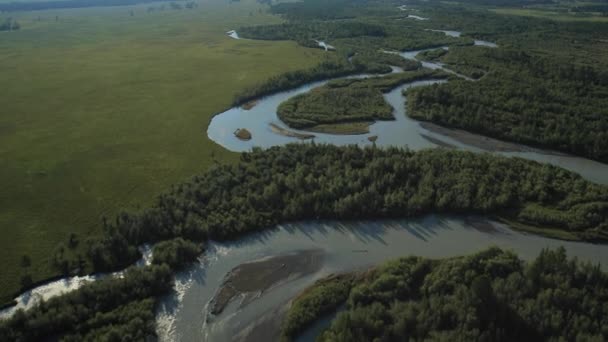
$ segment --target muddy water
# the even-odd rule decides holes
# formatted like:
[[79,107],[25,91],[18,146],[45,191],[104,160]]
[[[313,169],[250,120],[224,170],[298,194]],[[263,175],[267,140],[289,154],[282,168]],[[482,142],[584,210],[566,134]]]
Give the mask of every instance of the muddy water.
[[[366,268],[400,256],[415,255],[438,258],[470,254],[494,245],[512,250],[525,259],[534,258],[544,247],[555,248],[563,245],[570,255],[584,260],[603,264],[604,270],[608,265],[608,246],[561,241],[515,232],[501,224],[476,218],[472,220],[466,218],[430,216],[413,220],[388,220],[368,222],[309,222],[279,226],[269,232],[251,235],[235,243],[213,243],[199,265],[188,272],[179,275],[176,295],[166,298],[158,314],[158,331],[161,341],[229,341],[241,339],[246,340],[246,332],[256,330],[254,325],[281,318],[275,312],[285,306],[291,298],[317,280],[330,274]],[[227,274],[238,265],[258,259],[284,255],[298,251],[315,249],[324,252],[321,268],[313,273],[282,284],[263,293],[244,307],[239,308],[239,303],[230,304],[218,317],[209,314],[209,304]],[[269,329],[269,325],[261,325]]]

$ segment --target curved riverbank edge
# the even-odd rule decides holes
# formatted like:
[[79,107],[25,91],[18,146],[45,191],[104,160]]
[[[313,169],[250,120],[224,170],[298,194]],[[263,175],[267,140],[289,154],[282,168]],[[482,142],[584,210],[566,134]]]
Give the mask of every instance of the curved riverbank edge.
[[153,257],[152,251],[152,247],[148,245],[144,245],[139,248],[142,258],[130,266],[122,270],[109,273],[92,273],[72,276],[68,277],[61,275],[39,281],[24,289],[15,294],[12,303],[8,303],[0,308],[0,320],[8,319],[19,309],[27,310],[35,306],[41,301],[45,301],[49,299],[75,290],[88,283],[107,277],[121,277],[129,267],[140,267],[150,265]]
[[[600,264],[604,270],[608,265],[608,246],[604,245],[549,239],[532,234],[522,233],[504,224],[482,216],[469,215],[461,216],[444,216],[431,215],[418,218],[402,220],[348,221],[313,221],[279,225],[267,231],[245,235],[236,241],[223,243],[213,242],[199,265],[176,276],[176,294],[165,298],[157,314],[157,324],[160,341],[219,340],[254,341],[254,336],[277,336],[278,320],[284,317],[287,306],[298,294],[316,281],[332,274],[340,274],[369,268],[391,259],[411,255],[440,258],[467,255],[488,247],[494,246],[513,251],[526,261],[533,258],[544,248],[566,247],[569,256],[577,256],[582,260]],[[244,308],[237,305],[228,305],[227,311],[208,320],[211,300],[231,270],[252,260],[270,258],[312,248],[325,250],[325,263],[318,272],[306,277],[285,282],[259,295]]]

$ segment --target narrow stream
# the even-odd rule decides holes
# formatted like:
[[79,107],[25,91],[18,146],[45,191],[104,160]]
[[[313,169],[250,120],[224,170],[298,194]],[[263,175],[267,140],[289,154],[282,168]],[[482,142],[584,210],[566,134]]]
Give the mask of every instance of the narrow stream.
[[[22,309],[26,310],[33,307],[38,303],[59,295],[75,290],[86,284],[106,277],[120,277],[124,274],[124,270],[108,274],[98,274],[82,276],[76,276],[64,278],[41,285],[33,289],[27,291],[15,298],[17,305],[1,310],[0,311],[0,319],[8,318],[14,314],[17,310]],[[151,265],[152,260],[152,248],[149,246],[144,246],[139,249],[143,257],[134,265],[139,266]]]
[[[384,95],[385,99],[394,109],[394,121],[378,121],[370,126],[369,133],[357,135],[341,135],[314,133],[314,142],[338,145],[357,144],[361,146],[369,146],[373,144],[368,138],[377,136],[376,146],[398,146],[416,150],[441,146],[447,146],[477,152],[492,152],[507,156],[518,157],[556,165],[578,173],[592,182],[608,184],[608,165],[583,158],[513,143],[506,143],[479,135],[450,129],[428,130],[429,125],[420,123],[406,115],[405,99],[401,92],[413,87],[426,86],[446,82],[442,80],[427,80],[414,82],[399,87]],[[275,133],[271,128],[271,124],[290,131],[303,134],[310,134],[310,132],[288,128],[277,116],[277,108],[283,102],[297,95],[302,94],[325,84],[328,80],[306,84],[296,89],[280,92],[260,99],[253,108],[248,110],[242,107],[234,107],[213,117],[207,131],[209,138],[229,150],[237,152],[249,151],[254,146],[265,148],[291,143],[308,141]],[[465,79],[469,79],[450,70],[440,63],[422,61],[423,68],[440,69],[457,75]],[[253,137],[247,141],[238,140],[233,134],[239,128],[246,128]],[[398,53],[404,58],[414,60],[418,53],[433,49],[423,49]],[[491,147],[498,144],[508,145],[510,148],[495,150]],[[492,46],[491,42],[480,41],[479,45]],[[350,77],[359,78],[371,77],[373,75],[359,75]],[[460,33],[456,31],[445,31],[452,36]],[[468,136],[466,140],[457,138],[464,135]],[[473,145],[472,140],[480,142]],[[394,68],[394,72],[401,71]]]

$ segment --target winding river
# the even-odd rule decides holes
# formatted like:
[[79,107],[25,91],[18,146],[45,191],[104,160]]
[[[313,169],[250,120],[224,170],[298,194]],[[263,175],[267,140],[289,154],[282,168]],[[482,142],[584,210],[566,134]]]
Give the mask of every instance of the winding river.
[[[555,165],[578,173],[592,182],[608,184],[608,165],[583,158],[513,143],[507,143],[486,137],[461,131],[437,127],[417,121],[406,115],[405,104],[407,100],[402,94],[402,90],[445,82],[441,80],[426,80],[409,83],[395,89],[384,95],[385,100],[394,108],[394,121],[378,121],[371,125],[368,134],[350,135],[340,135],[315,133],[314,142],[341,145],[357,144],[364,147],[373,144],[368,138],[377,136],[376,146],[398,146],[416,150],[441,146],[445,146],[477,152],[492,152],[507,156],[518,157]],[[284,91],[262,98],[252,108],[234,107],[214,117],[207,130],[208,137],[212,140],[229,150],[237,152],[249,151],[254,146],[265,148],[303,141],[299,139],[279,134],[273,131],[271,125],[290,131],[302,134],[310,134],[310,132],[288,128],[277,116],[277,108],[283,102],[297,95],[305,93],[328,82],[327,80],[308,84],[292,90]],[[460,75],[448,69],[441,63],[422,61],[423,68],[440,69],[468,79],[465,75]],[[246,141],[240,140],[234,136],[234,131],[244,128],[251,132],[252,138]],[[415,59],[416,54],[432,49],[423,49],[398,53],[405,59]],[[490,42],[478,41],[480,48],[496,45]],[[449,35],[460,34],[456,31],[441,31]],[[359,75],[350,77],[359,78],[372,77],[372,75]],[[400,72],[397,68],[393,72]]]
[[[40,302],[77,289],[85,284],[107,277],[122,277],[125,271],[119,271],[114,273],[104,274],[95,274],[91,275],[67,277],[46,283],[25,292],[15,298],[16,305],[2,310],[0,310],[0,319],[7,318],[13,315],[17,310],[21,309],[26,310],[33,307]],[[134,266],[138,267],[150,265],[152,261],[152,248],[146,245],[139,248],[142,257]]]
[[[565,242],[516,232],[501,224],[474,217],[451,217],[429,216],[420,219],[349,222],[323,222],[315,221],[279,226],[270,231],[251,235],[234,243],[211,243],[200,264],[188,272],[178,275],[175,295],[166,298],[157,315],[159,338],[163,341],[253,341],[257,339],[248,334],[256,329],[256,324],[262,324],[262,329],[272,329],[263,324],[280,320],[281,314],[276,312],[298,293],[318,279],[331,274],[370,267],[390,259],[410,255],[440,258],[470,254],[491,246],[498,246],[515,251],[521,258],[528,259],[535,257],[543,248],[564,246],[570,255],[595,263],[602,263],[605,270],[608,265],[608,246],[583,243]],[[299,250],[319,250],[323,252],[322,264],[318,271],[301,278],[278,285],[263,293],[243,307],[239,307],[238,301],[229,306],[224,312],[214,318],[208,312],[210,302],[226,274],[236,266],[256,259],[282,255]]]
[[[497,246],[512,250],[525,259],[533,258],[544,248],[566,247],[569,255],[608,267],[608,246],[562,241],[516,232],[501,224],[477,217],[451,217],[430,215],[419,219],[346,222],[332,221],[311,221],[278,226],[265,232],[253,234],[232,243],[211,242],[199,264],[176,276],[175,293],[163,299],[157,314],[157,331],[161,341],[246,341],[255,340],[253,333],[262,330],[271,336],[278,328],[277,324],[267,324],[279,322],[290,299],[317,280],[330,274],[368,268],[390,259],[410,255],[440,258],[469,254],[491,246]],[[413,88],[441,83],[445,80],[425,80],[405,84],[384,95],[385,100],[393,107],[395,120],[377,122],[370,126],[370,132],[362,135],[338,135],[315,133],[314,141],[338,145],[357,144],[363,146],[372,144],[368,138],[377,136],[376,146],[399,146],[417,150],[436,147],[454,148],[478,152],[490,152],[553,164],[578,173],[590,181],[608,184],[608,165],[581,158],[515,144],[507,143],[465,132],[443,128],[413,120],[406,115],[402,91]],[[305,93],[328,82],[320,81],[262,98],[251,108],[235,107],[217,115],[212,120],[207,131],[209,138],[231,151],[248,151],[255,146],[265,148],[301,141],[296,138],[277,134],[271,128],[270,123],[290,131],[305,134],[311,133],[291,129],[279,120],[276,113],[279,104],[296,95]],[[226,275],[235,267],[253,260],[309,250],[322,251],[321,265],[315,272],[277,284],[244,303],[232,302],[220,315],[209,315],[209,305]],[[0,312],[0,317],[8,317],[18,308],[29,308],[40,300],[71,290],[103,276],[65,278],[26,292],[17,298],[18,305]],[[233,135],[238,128],[245,128],[252,133],[252,140],[242,141]],[[439,63],[423,62],[423,67],[446,70],[460,76]],[[403,58],[413,59],[422,50],[399,53]],[[475,46],[496,47],[492,42],[475,41]],[[145,249],[141,264],[149,263],[151,254]],[[458,31],[440,31],[451,36],[461,36]],[[230,38],[240,39],[235,31],[229,31]],[[374,77],[378,75],[358,75],[350,77],[359,78]],[[302,340],[309,341],[313,334],[304,334]],[[109,276],[122,276],[120,272]],[[392,72],[402,72],[397,67]]]
[[[272,231],[252,235],[237,242],[227,244],[213,243],[197,267],[178,276],[175,295],[167,297],[158,313],[158,333],[162,341],[255,341],[262,330],[267,338],[278,331],[278,325],[290,299],[318,279],[334,273],[366,268],[396,257],[414,255],[438,258],[469,254],[491,246],[497,246],[512,250],[525,259],[533,258],[544,248],[565,247],[570,255],[583,260],[601,264],[604,269],[608,268],[608,246],[562,241],[516,232],[502,224],[478,218],[430,216],[412,220],[360,222],[322,222],[312,221],[275,227]],[[401,146],[416,150],[441,146],[479,152],[490,152],[553,164],[578,173],[590,181],[608,184],[608,166],[591,160],[518,144],[508,143],[461,131],[448,129],[413,120],[406,115],[402,92],[413,87],[426,86],[446,82],[442,80],[426,80],[406,84],[384,95],[385,99],[394,109],[395,121],[379,121],[370,126],[370,133],[361,135],[336,135],[315,133],[314,141],[339,145],[355,144],[370,145],[369,137],[378,136],[377,146]],[[280,284],[267,291],[259,293],[256,300],[231,304],[218,316],[209,315],[209,304],[221,285],[223,279],[235,267],[258,258],[279,257],[295,250],[323,250],[323,262],[319,270],[313,274]],[[234,107],[214,117],[206,133],[213,140],[231,151],[247,151],[256,146],[264,148],[300,141],[296,138],[276,134],[270,128],[270,124],[298,133],[311,133],[292,129],[282,123],[276,115],[279,104],[294,96],[305,93],[328,82],[320,81],[262,98],[251,108]],[[245,128],[253,134],[250,141],[239,141],[232,133],[239,128]],[[423,67],[448,71],[460,76],[439,63],[423,62]],[[404,58],[412,59],[423,50],[398,53]],[[476,40],[475,45],[486,47],[497,47],[494,43]],[[309,341],[315,335],[309,332],[303,334],[300,340]],[[458,31],[440,31],[450,36],[461,36]]]

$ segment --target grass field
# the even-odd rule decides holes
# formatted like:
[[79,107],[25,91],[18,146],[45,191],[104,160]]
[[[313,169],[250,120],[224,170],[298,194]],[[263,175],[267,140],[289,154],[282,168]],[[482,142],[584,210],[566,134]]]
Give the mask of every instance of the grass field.
[[[211,142],[206,135],[206,128],[213,114],[227,108],[239,90],[285,71],[309,67],[323,58],[324,51],[299,47],[292,42],[265,42],[229,39],[224,32],[242,25],[276,22],[280,19],[259,12],[260,7],[252,0],[243,0],[238,4],[216,1],[202,1],[198,9],[145,13],[150,4],[140,6],[32,12],[12,14],[22,25],[22,31],[0,33],[0,190],[0,260],[3,264],[0,279],[0,303],[6,301],[20,286],[22,255],[29,255],[33,261],[29,270],[35,282],[54,275],[50,260],[58,243],[67,241],[70,233],[75,231],[81,239],[100,233],[101,216],[113,217],[118,211],[148,204],[162,191],[217,161],[230,162],[238,157]],[[82,242],[77,250],[85,250]]]

